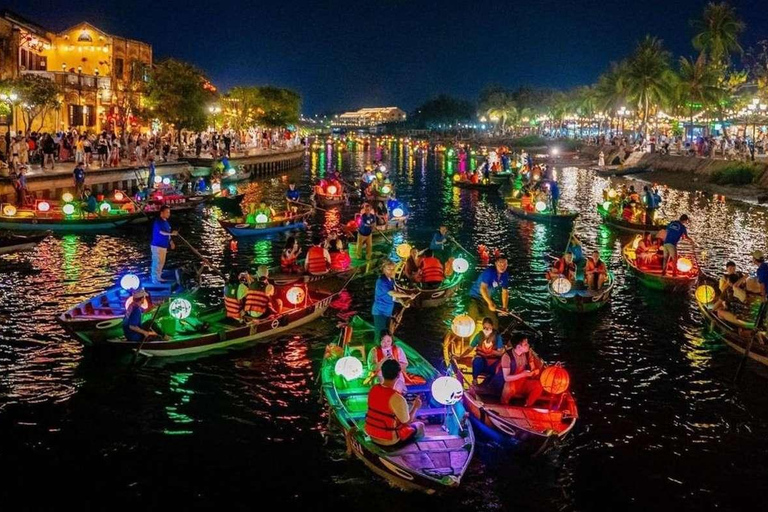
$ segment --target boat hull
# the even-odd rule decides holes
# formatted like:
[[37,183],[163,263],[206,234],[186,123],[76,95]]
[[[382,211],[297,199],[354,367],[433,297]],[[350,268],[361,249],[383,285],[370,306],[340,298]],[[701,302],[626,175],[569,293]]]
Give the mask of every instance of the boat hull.
[[469,183],[461,181],[458,182],[454,181],[452,186],[464,189],[477,190],[488,192],[498,192],[502,184],[503,183],[498,182],[494,182],[486,184],[474,183]]
[[527,220],[543,223],[549,223],[561,225],[571,225],[579,215],[578,213],[573,213],[553,215],[542,214],[537,212],[529,212],[519,207],[510,204],[508,207],[508,212],[512,215]]
[[631,274],[635,276],[641,284],[651,289],[661,291],[682,292],[687,291],[690,287],[698,278],[698,263],[695,267],[695,272],[682,275],[673,276],[670,274],[663,276],[661,274],[643,270],[638,267],[632,255],[634,251],[629,244],[622,249],[622,258]]
[[568,294],[562,295],[555,292],[551,283],[548,286],[548,291],[551,297],[553,304],[559,308],[569,312],[580,313],[588,313],[596,311],[602,308],[609,303],[615,286],[615,279],[613,273],[609,272],[609,277],[603,288],[597,293],[591,292],[587,290],[571,290]]
[[0,218],[0,228],[10,230],[33,231],[76,232],[105,231],[125,226],[129,224],[136,224],[146,222],[147,218],[142,214],[134,214],[111,220],[97,218],[95,219],[79,219],[63,220],[40,218],[21,218],[17,220],[12,220],[7,217]]

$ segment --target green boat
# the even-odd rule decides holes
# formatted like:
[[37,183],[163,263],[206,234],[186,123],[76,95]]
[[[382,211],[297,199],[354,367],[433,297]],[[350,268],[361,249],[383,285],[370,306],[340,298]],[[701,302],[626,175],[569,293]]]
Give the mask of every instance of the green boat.
[[549,283],[547,288],[554,304],[560,308],[571,312],[586,313],[595,311],[606,305],[610,300],[615,284],[615,278],[612,272],[608,270],[608,277],[603,287],[599,290],[591,290],[586,288],[583,281],[577,281],[573,287],[566,293],[561,294],[556,292],[553,287],[554,280]]
[[413,441],[388,447],[375,444],[364,431],[368,394],[372,386],[366,377],[366,372],[360,372],[360,377],[349,380],[336,372],[336,365],[342,356],[353,356],[365,365],[368,352],[374,349],[374,327],[356,315],[343,330],[339,341],[327,346],[321,368],[322,391],[332,413],[344,432],[349,452],[364,462],[371,470],[397,487],[433,493],[438,490],[458,486],[473,456],[475,440],[473,430],[460,402],[449,406],[438,405],[431,397],[431,384],[441,375],[430,363],[411,347],[399,340],[395,340],[396,344],[408,358],[408,375],[407,398],[419,396],[424,404],[417,414],[418,420],[426,423],[425,436]]

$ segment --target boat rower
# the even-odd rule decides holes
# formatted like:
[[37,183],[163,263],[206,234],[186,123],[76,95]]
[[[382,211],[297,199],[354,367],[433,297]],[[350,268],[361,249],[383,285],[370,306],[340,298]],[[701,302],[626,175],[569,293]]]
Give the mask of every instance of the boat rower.
[[414,421],[417,413],[422,404],[421,399],[417,396],[409,409],[406,399],[396,388],[396,384],[401,372],[400,362],[389,358],[381,366],[382,382],[373,386],[368,395],[368,409],[365,419],[364,430],[374,443],[385,446],[390,446],[413,439],[418,439],[424,435],[424,423]]
[[285,194],[287,202],[289,207],[300,199],[300,192],[296,188],[295,182],[290,182],[289,187]]
[[663,259],[661,276],[665,276],[667,271],[668,266],[671,262],[673,276],[677,276],[677,245],[680,239],[684,238],[688,239],[687,225],[690,223],[689,218],[686,214],[682,214],[678,220],[670,222],[666,227],[666,234],[663,246]]
[[140,342],[157,337],[157,333],[151,329],[144,329],[142,325],[143,304],[147,301],[148,295],[146,291],[142,289],[138,289],[132,292],[130,304],[127,306],[122,325],[125,338],[129,341],[136,342]]
[[508,263],[506,256],[500,254],[496,259],[493,265],[488,267],[480,274],[470,290],[470,302],[468,310],[468,314],[477,322],[487,317],[491,319],[495,328],[498,329],[498,317],[496,312],[498,308],[494,301],[493,296],[496,291],[501,290],[501,306],[503,310],[507,309],[509,297],[508,287],[509,285],[509,276],[507,271]]

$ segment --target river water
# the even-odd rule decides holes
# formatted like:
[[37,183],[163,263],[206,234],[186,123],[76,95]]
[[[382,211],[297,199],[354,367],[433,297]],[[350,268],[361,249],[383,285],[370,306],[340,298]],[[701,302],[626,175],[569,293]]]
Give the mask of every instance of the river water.
[[[148,231],[144,228],[114,235],[65,235],[50,238],[33,252],[3,257],[0,261],[0,455],[7,472],[0,489],[2,504],[17,503],[20,509],[59,508],[70,503],[86,509],[175,506],[257,510],[278,498],[286,509],[411,510],[609,510],[616,509],[741,510],[761,504],[768,484],[768,402],[766,372],[751,362],[738,386],[731,381],[741,358],[704,330],[691,296],[663,294],[643,289],[621,268],[619,252],[623,240],[600,223],[594,207],[608,181],[578,167],[559,169],[563,205],[581,211],[575,227],[587,247],[599,249],[616,274],[618,286],[611,306],[593,315],[578,317],[550,309],[543,276],[549,258],[565,247],[569,232],[504,216],[504,198],[454,189],[446,176],[455,166],[440,154],[420,152],[395,143],[371,147],[321,148],[308,151],[305,168],[261,183],[262,194],[278,203],[288,180],[296,180],[304,190],[328,169],[340,169],[347,180],[359,175],[364,165],[380,156],[391,167],[399,198],[410,206],[411,216],[405,240],[425,247],[438,224],[445,223],[463,246],[473,250],[480,243],[503,250],[510,258],[512,306],[545,334],[533,346],[547,360],[565,362],[581,415],[573,432],[558,448],[534,459],[479,436],[475,458],[458,491],[432,497],[393,490],[355,459],[346,458],[343,440],[319,400],[317,373],[325,344],[338,333],[333,312],[311,325],[262,345],[191,361],[131,365],[84,348],[57,325],[55,315],[112,284],[126,271],[148,271]],[[728,258],[749,270],[749,251],[768,247],[768,218],[766,209],[671,189],[665,193],[666,215],[691,214],[691,232],[708,252],[702,266],[716,272]],[[212,221],[221,212],[213,209],[171,217],[171,223],[222,270],[275,262],[285,238],[242,241],[235,247]],[[407,311],[398,335],[441,368],[441,341],[447,321],[464,308],[466,291],[444,307],[422,312]],[[373,277],[352,283],[350,310],[369,315]],[[351,206],[315,218],[319,227],[348,219],[355,208]],[[205,275],[209,297],[219,296],[222,281],[213,274]],[[183,246],[170,256],[171,265],[195,259]]]

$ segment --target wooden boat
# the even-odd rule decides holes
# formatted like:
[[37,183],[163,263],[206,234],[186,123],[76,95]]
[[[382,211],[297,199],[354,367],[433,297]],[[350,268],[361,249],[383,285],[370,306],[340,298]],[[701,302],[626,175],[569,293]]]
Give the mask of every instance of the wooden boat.
[[654,223],[650,226],[639,222],[629,222],[623,218],[612,215],[604,208],[603,204],[598,204],[597,209],[598,213],[601,217],[604,223],[613,228],[629,232],[642,233],[647,231],[650,232],[654,232],[665,227],[668,221],[658,216],[654,219]]
[[527,211],[520,206],[520,202],[508,202],[508,212],[513,215],[520,218],[536,222],[557,224],[562,225],[572,224],[579,215],[577,212],[572,212],[563,208],[558,208],[558,212],[555,216],[550,212]]
[[434,308],[442,305],[453,296],[458,288],[462,284],[464,274],[454,273],[448,277],[436,288],[422,288],[419,284],[410,282],[406,279],[399,280],[395,282],[395,288],[399,292],[417,296],[409,303],[410,307],[419,308]]
[[661,274],[661,263],[660,259],[649,264],[638,265],[634,244],[634,241],[624,246],[622,253],[622,258],[632,274],[636,276],[643,285],[656,290],[677,291],[683,291],[688,289],[691,284],[697,280],[700,269],[695,254],[689,250],[684,250],[682,244],[678,245],[678,265],[681,258],[685,258],[689,260],[691,264],[690,270],[685,272],[679,271],[676,276],[672,275],[671,268],[663,277]]
[[463,180],[458,181],[453,181],[453,186],[460,188],[466,189],[479,190],[489,192],[497,192],[503,183],[499,182],[479,183],[474,183]]
[[[464,387],[463,401],[474,424],[488,433],[515,442],[519,448],[526,452],[538,454],[565,438],[575,425],[578,418],[578,412],[575,400],[569,390],[557,395],[552,395],[544,392],[539,400],[529,408],[515,399],[508,405],[501,405],[498,396],[484,392],[482,385],[472,388],[472,363],[474,356],[474,349],[465,355],[467,341],[449,332],[444,339],[444,354],[449,367]],[[536,367],[541,369],[545,366],[539,357],[531,351],[537,362]]]
[[9,232],[0,234],[0,254],[8,254],[22,251],[31,250],[46,238],[51,235],[50,231],[46,232],[26,234],[12,233]]
[[[408,219],[408,215],[396,218],[391,218],[386,225],[377,226],[374,228],[372,233],[374,238],[387,236],[392,233],[402,230],[406,225]],[[344,225],[343,229],[345,233],[348,236],[356,235],[358,225],[356,221],[359,219],[360,215],[356,213],[355,219],[348,222]]]
[[[710,330],[726,343],[731,348],[744,355],[746,347],[750,346],[749,357],[753,360],[768,366],[768,332],[765,321],[760,325],[757,335],[762,342],[756,341],[749,344],[755,334],[755,326],[760,304],[758,295],[748,294],[746,304],[739,303],[738,310],[731,305],[726,313],[714,311],[713,307],[721,300],[722,296],[717,280],[702,273],[698,281],[699,285],[695,295],[697,304]],[[709,287],[708,293],[701,290],[705,286]],[[728,303],[733,304],[738,299],[731,299]]]
[[136,223],[146,222],[149,218],[142,212],[129,212],[122,210],[114,209],[110,212],[98,214],[76,213],[69,215],[64,214],[59,208],[52,206],[48,212],[40,212],[33,209],[18,209],[13,216],[0,212],[0,228],[17,231],[40,231],[71,232],[104,231]]
[[[379,253],[374,253],[370,260],[355,258],[355,249],[352,245],[348,248],[351,259],[350,269],[342,270],[329,270],[326,274],[314,275],[306,273],[298,273],[294,274],[282,272],[281,266],[277,266],[270,268],[269,275],[271,281],[278,285],[300,282],[307,283],[313,283],[334,278],[345,280],[349,279],[353,277],[358,278],[369,274],[378,270],[385,256]],[[297,263],[299,267],[304,268],[304,260],[299,260]]]
[[316,186],[314,194],[315,200],[318,203],[324,206],[332,206],[342,204],[345,200],[343,190],[337,194],[329,194],[319,186]]
[[[181,321],[168,316],[160,316],[154,324],[156,332],[164,334],[164,339],[144,342],[139,352],[143,355],[158,357],[171,357],[192,356],[214,351],[219,351],[265,341],[272,336],[293,331],[298,327],[315,320],[324,314],[329,306],[334,295],[329,292],[306,290],[304,303],[291,307],[290,303],[284,300],[284,308],[281,313],[241,324],[227,318],[223,305],[206,309],[198,314],[192,314]],[[138,342],[127,341],[122,335],[106,342],[111,348],[133,350],[138,349]],[[284,294],[285,290],[277,288],[276,294]]]
[[516,172],[510,170],[510,171],[491,172],[490,176],[490,180],[495,183],[505,183],[509,181],[512,177],[516,175]]
[[356,316],[345,329],[351,329],[351,335],[342,332],[341,339],[350,339],[346,344],[332,343],[327,347],[321,368],[322,391],[333,417],[340,425],[344,433],[349,451],[365,463],[368,468],[394,485],[406,489],[415,489],[431,493],[441,489],[458,486],[473,456],[475,439],[471,425],[465,417],[461,403],[451,406],[438,405],[431,397],[431,383],[441,375],[430,363],[411,347],[399,340],[394,341],[407,356],[409,374],[418,376],[425,383],[408,385],[407,397],[419,396],[424,403],[415,418],[426,423],[425,436],[417,440],[392,447],[381,446],[373,442],[363,430],[367,408],[367,397],[372,384],[365,379],[366,372],[359,378],[349,381],[343,376],[336,374],[335,366],[341,355],[358,357],[365,368],[367,355],[373,348],[373,326]]
[[291,215],[287,215],[283,214],[275,216],[271,221],[260,224],[251,224],[235,220],[219,219],[218,223],[233,236],[238,237],[262,236],[285,231],[298,230],[306,229],[308,219],[314,210],[312,209],[305,209]]
[[252,172],[245,170],[243,166],[240,166],[238,169],[230,168],[236,172],[223,172],[220,179],[221,183],[237,183],[237,182],[250,180],[252,177]]
[[143,208],[144,212],[151,215],[159,213],[162,206],[169,206],[171,210],[176,212],[193,210],[207,201],[206,197],[197,195],[187,196],[175,190],[160,190],[152,193],[147,201],[143,203]]
[[[107,339],[122,336],[122,323],[126,310],[126,303],[132,294],[123,289],[119,283],[105,291],[76,305],[58,316],[58,321],[63,327],[87,345],[103,344]],[[147,307],[143,314],[144,320],[149,320],[155,314],[155,309],[169,298],[181,295],[192,296],[197,289],[197,283],[192,280],[191,268],[184,267],[177,269],[168,269],[163,272],[164,283],[153,283],[147,275],[140,281],[143,288],[149,295]]]
[[608,276],[604,285],[600,290],[590,290],[585,286],[583,281],[577,281],[571,289],[565,294],[560,294],[555,291],[553,287],[553,281],[548,284],[547,288],[554,304],[559,307],[567,311],[583,313],[596,311],[604,306],[609,302],[615,286],[615,278],[612,272],[608,270]]
[[210,203],[224,210],[228,210],[238,208],[245,194],[237,194],[231,196],[215,195],[210,198]]

